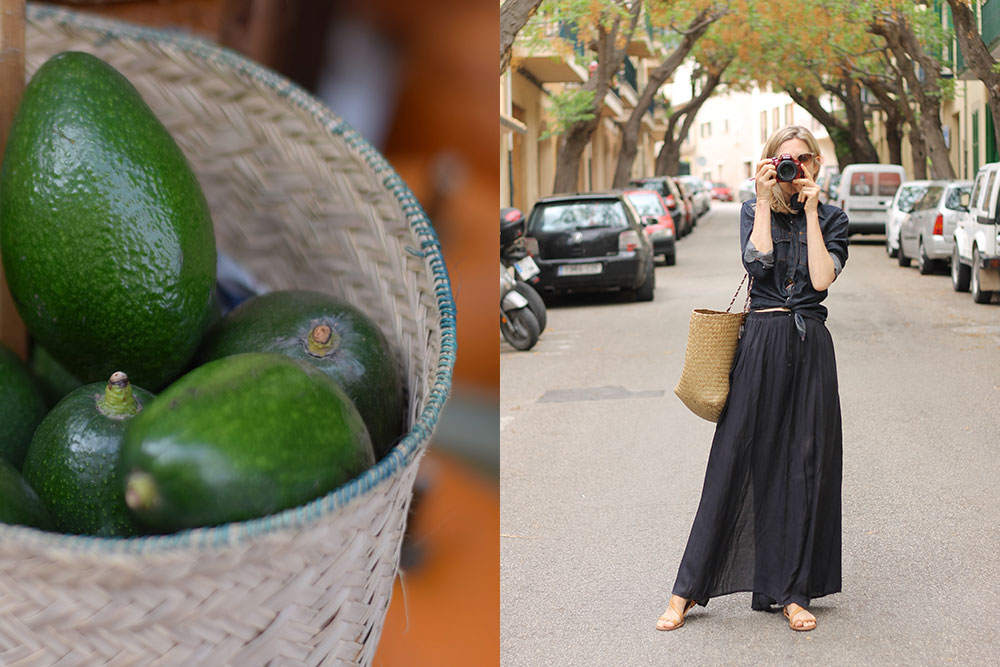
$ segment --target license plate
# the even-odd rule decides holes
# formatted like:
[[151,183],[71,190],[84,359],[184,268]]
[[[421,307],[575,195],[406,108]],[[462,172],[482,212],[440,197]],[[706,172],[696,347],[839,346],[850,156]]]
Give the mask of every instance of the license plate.
[[540,270],[532,257],[528,256],[514,263],[514,268],[518,275],[522,280],[527,281],[539,274]]
[[566,264],[558,266],[557,275],[561,276],[592,275],[602,273],[603,268],[601,263],[583,263],[581,264]]

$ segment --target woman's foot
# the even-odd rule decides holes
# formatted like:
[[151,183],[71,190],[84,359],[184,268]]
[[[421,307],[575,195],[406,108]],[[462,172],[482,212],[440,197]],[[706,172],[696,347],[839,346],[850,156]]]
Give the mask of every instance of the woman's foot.
[[788,619],[790,628],[795,631],[810,631],[816,628],[816,617],[804,608],[799,605],[792,603],[784,607],[784,616]]
[[695,605],[695,601],[683,598],[676,595],[672,595],[668,603],[668,608],[659,618],[656,625],[657,630],[666,631],[676,630],[684,625],[687,612]]

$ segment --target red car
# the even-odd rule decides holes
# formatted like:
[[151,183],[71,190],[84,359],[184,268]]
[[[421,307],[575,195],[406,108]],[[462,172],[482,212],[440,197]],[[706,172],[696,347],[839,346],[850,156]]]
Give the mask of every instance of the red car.
[[713,182],[711,189],[711,194],[712,198],[721,201],[733,201],[733,196],[729,187],[723,183],[719,182]]
[[654,260],[657,255],[664,255],[666,265],[674,265],[676,261],[676,249],[675,245],[676,233],[674,222],[665,202],[657,191],[646,189],[634,189],[623,191],[626,197],[640,215],[644,226],[644,231],[653,248]]

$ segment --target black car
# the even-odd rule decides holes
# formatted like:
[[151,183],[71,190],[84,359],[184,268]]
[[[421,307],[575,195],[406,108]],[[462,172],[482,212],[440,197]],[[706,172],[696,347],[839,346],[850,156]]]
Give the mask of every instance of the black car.
[[570,291],[585,291],[618,288],[635,292],[638,301],[650,301],[654,299],[655,277],[653,249],[643,230],[643,224],[636,210],[620,192],[559,195],[542,198],[534,206],[528,220],[525,245],[534,258],[541,272],[538,286],[543,294],[552,295]]
[[692,230],[694,223],[690,212],[690,208],[685,205],[684,198],[672,176],[655,176],[630,180],[630,186],[658,191],[666,204],[675,223],[677,239],[685,236]]

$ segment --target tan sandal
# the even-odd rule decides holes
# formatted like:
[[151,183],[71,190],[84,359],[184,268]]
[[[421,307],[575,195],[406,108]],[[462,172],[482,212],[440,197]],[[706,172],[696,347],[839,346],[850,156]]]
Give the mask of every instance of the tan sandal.
[[[788,619],[789,627],[794,631],[811,631],[817,626],[815,617],[808,619],[802,619],[800,627],[795,625],[795,619],[799,617],[803,612],[812,614],[808,610],[798,605],[799,610],[790,615],[786,605],[783,609],[784,616]],[[808,626],[809,622],[812,626]]]
[[[670,631],[675,630],[683,626],[686,620],[686,615],[690,609],[694,607],[697,602],[693,599],[686,601],[683,611],[680,614],[679,622],[675,622],[672,618],[667,618],[665,613],[659,617],[656,625],[656,629],[662,631]],[[664,627],[659,624],[662,622],[667,622],[676,623],[671,627]],[[668,601],[668,611],[672,611],[676,612],[676,609],[670,606]]]

